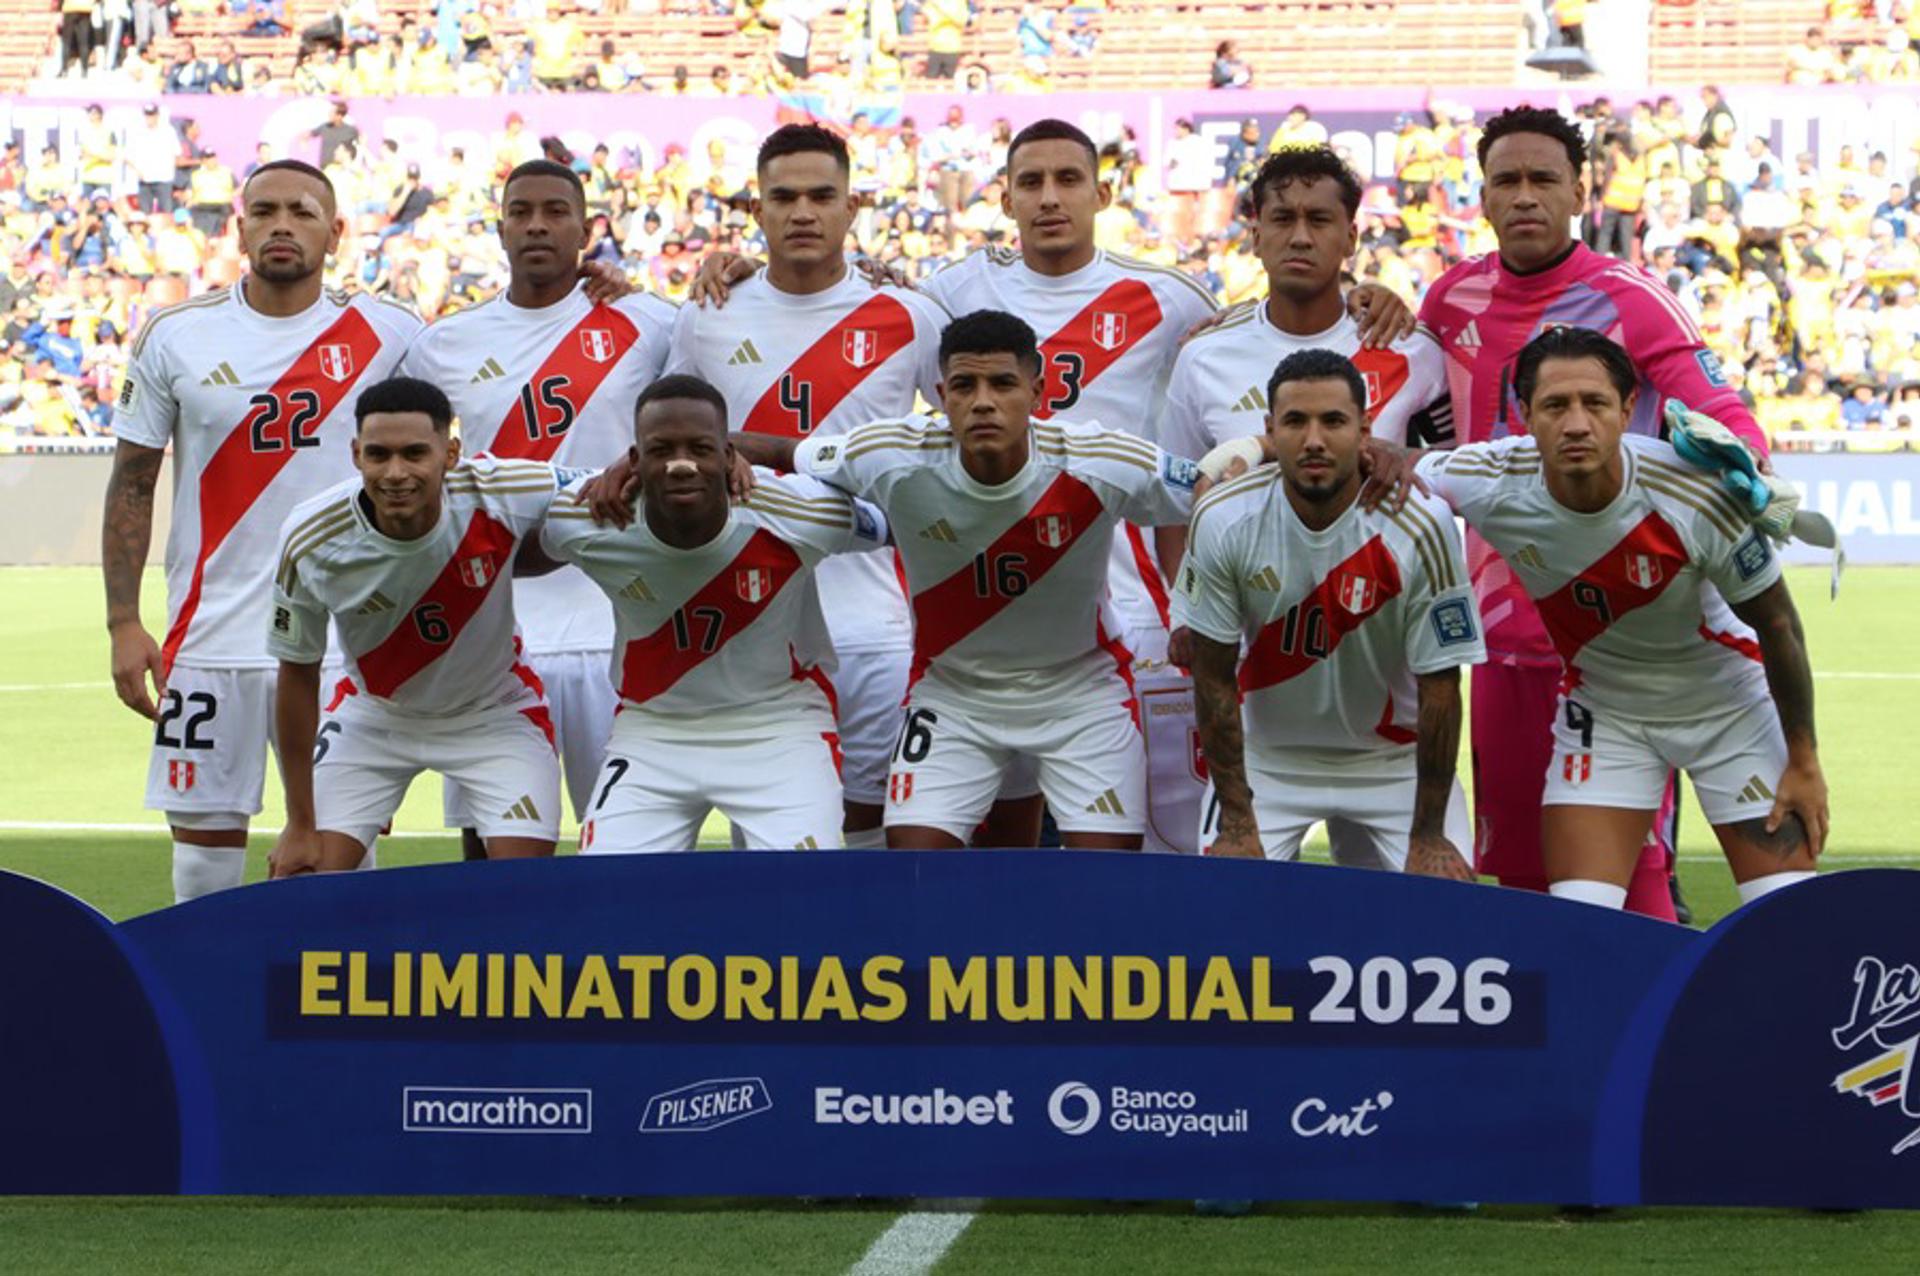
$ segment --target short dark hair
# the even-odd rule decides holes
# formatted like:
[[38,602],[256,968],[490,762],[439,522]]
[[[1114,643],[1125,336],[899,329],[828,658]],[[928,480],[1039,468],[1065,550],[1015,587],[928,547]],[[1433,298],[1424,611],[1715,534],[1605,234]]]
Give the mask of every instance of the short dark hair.
[[757,154],[756,171],[763,174],[771,161],[789,155],[809,153],[825,153],[832,157],[843,174],[850,174],[850,155],[845,142],[838,134],[817,124],[790,123],[775,129],[762,143]]
[[1332,350],[1323,348],[1310,348],[1295,351],[1281,360],[1272,373],[1267,388],[1269,408],[1276,402],[1277,389],[1284,384],[1296,381],[1325,380],[1340,380],[1345,384],[1363,417],[1367,407],[1367,392],[1364,378],[1349,358]]
[[355,405],[356,435],[369,416],[381,413],[422,413],[429,417],[437,431],[444,433],[450,430],[454,414],[446,394],[433,383],[414,377],[396,376],[375,383],[360,394]]
[[327,174],[318,167],[297,159],[283,158],[269,161],[256,168],[246,179],[242,186],[242,197],[244,202],[245,188],[264,174],[279,171],[293,172],[317,181],[326,189],[328,202],[338,205],[334,186]]
[[1041,362],[1036,334],[1024,320],[1007,312],[994,310],[978,310],[951,321],[942,330],[938,351],[939,365],[943,371],[954,355],[1006,353],[1012,354],[1023,368],[1035,373],[1039,371]]
[[727,403],[721,391],[708,381],[690,374],[673,374],[658,378],[646,387],[636,399],[633,411],[636,424],[642,411],[651,403],[669,400],[697,400],[711,405],[717,413],[723,433],[729,426],[729,413]]
[[1283,147],[1265,160],[1249,184],[1244,198],[1248,214],[1257,220],[1265,193],[1278,190],[1296,181],[1312,183],[1325,177],[1338,185],[1341,201],[1350,218],[1357,216],[1363,192],[1359,178],[1330,146],[1322,144]]
[[1048,140],[1063,140],[1077,143],[1086,153],[1091,173],[1097,177],[1099,169],[1098,149],[1085,131],[1066,121],[1055,118],[1043,118],[1025,127],[1015,134],[1009,143],[1005,170],[1010,177],[1013,171],[1017,152],[1023,145]]
[[1548,329],[1524,346],[1517,357],[1514,375],[1514,391],[1522,404],[1530,406],[1537,387],[1541,365],[1549,359],[1566,360],[1594,359],[1600,362],[1623,402],[1636,390],[1639,378],[1634,364],[1624,348],[1600,332],[1580,327],[1565,326]]
[[1509,108],[1493,116],[1484,127],[1477,148],[1477,158],[1484,171],[1493,144],[1502,138],[1516,134],[1534,134],[1544,136],[1560,142],[1566,151],[1570,164],[1576,176],[1580,176],[1587,161],[1587,146],[1579,129],[1557,110],[1522,105]]
[[568,165],[546,158],[536,158],[524,162],[511,169],[501,189],[501,203],[504,208],[510,196],[511,187],[516,180],[535,177],[553,177],[567,182],[574,192],[583,211],[586,205],[584,186],[578,174]]

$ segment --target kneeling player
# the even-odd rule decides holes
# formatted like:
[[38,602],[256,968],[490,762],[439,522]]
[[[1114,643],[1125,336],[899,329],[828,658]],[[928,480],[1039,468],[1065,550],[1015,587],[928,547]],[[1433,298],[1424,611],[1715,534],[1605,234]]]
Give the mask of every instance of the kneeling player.
[[[518,660],[511,592],[505,583],[522,540],[542,523],[557,485],[556,470],[541,463],[482,458],[461,462],[446,395],[426,381],[396,377],[369,388],[357,401],[353,456],[361,476],[297,507],[283,530],[268,647],[280,662],[275,707],[289,820],[271,857],[272,876],[353,868],[398,808],[413,777],[430,768],[458,781],[474,796],[477,826],[492,859],[550,855],[557,835],[559,771],[547,709],[538,679]],[[349,671],[323,716],[316,707],[330,616],[340,633]]]
[[864,425],[843,436],[796,441],[757,435],[736,436],[736,446],[757,462],[810,474],[880,504],[895,529],[915,615],[914,665],[906,719],[891,767],[885,823],[890,847],[912,849],[958,849],[985,816],[1014,760],[1031,757],[1067,847],[1139,850],[1144,826],[1144,752],[1130,677],[1132,658],[1101,621],[1113,528],[1124,519],[1151,526],[1187,519],[1197,468],[1129,435],[1092,425],[1058,426],[1034,419],[1044,380],[1036,339],[1027,323],[1000,311],[977,311],[946,326],[939,345],[944,418],[919,416]]
[[1417,470],[1501,555],[1536,605],[1565,666],[1544,800],[1543,853],[1552,894],[1618,908],[1670,770],[1686,770],[1729,861],[1743,901],[1811,876],[1826,836],[1829,802],[1816,750],[1811,673],[1799,620],[1769,541],[1711,478],[1687,465],[1667,443],[1623,432],[1635,406],[1636,373],[1625,351],[1602,334],[1558,327],[1529,342],[1516,361],[1513,388],[1531,434],[1424,456]]
[[1193,632],[1193,670],[1203,747],[1215,792],[1200,837],[1207,854],[1294,860],[1306,829],[1325,819],[1336,863],[1473,879],[1458,849],[1468,838],[1464,799],[1455,775],[1461,718],[1459,666],[1485,659],[1459,535],[1441,503],[1416,496],[1400,511],[1362,509],[1360,449],[1368,431],[1365,381],[1350,359],[1327,349],[1307,349],[1282,359],[1266,384],[1268,444],[1280,460],[1211,490],[1196,504],[1187,556],[1180,571],[1176,617]]
[[620,698],[606,759],[581,831],[582,853],[692,851],[705,816],[716,807],[735,824],[749,848],[836,848],[842,845],[843,804],[835,706],[827,673],[832,657],[815,593],[814,568],[827,555],[876,550],[888,539],[879,511],[811,479],[763,474],[741,504],[729,505],[728,483],[732,461],[725,399],[710,383],[674,374],[652,384],[638,399],[629,465],[641,484],[641,517],[625,528],[597,525],[588,510],[557,496],[540,546],[553,558],[579,565],[611,598],[617,623],[612,679]]

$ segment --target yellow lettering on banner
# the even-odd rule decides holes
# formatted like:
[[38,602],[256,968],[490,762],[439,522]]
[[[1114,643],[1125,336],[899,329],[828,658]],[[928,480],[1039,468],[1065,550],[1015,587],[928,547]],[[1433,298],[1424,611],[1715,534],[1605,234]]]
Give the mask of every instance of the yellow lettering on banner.
[[1255,1022],[1291,1022],[1295,1016],[1292,1007],[1287,1005],[1274,1005],[1271,1000],[1271,959],[1266,957],[1255,957],[1252,961],[1253,1007],[1252,1017]]
[[514,954],[513,979],[513,1017],[517,1019],[532,1018],[533,1003],[537,1001],[543,1018],[559,1018],[562,1012],[562,995],[564,984],[562,958],[557,954],[548,954],[538,965],[531,954]]
[[1194,1001],[1192,1018],[1197,1022],[1206,1020],[1216,1013],[1223,1013],[1230,1021],[1243,1022],[1247,1020],[1247,1011],[1230,960],[1221,955],[1209,959],[1202,975],[1199,989]]
[[1158,1013],[1161,1003],[1161,970],[1152,958],[1141,956],[1115,956],[1111,963],[1113,979],[1113,1018],[1117,1021],[1142,1020],[1152,1018]]
[[725,1020],[738,1020],[749,1013],[754,1020],[767,1021],[774,1019],[774,1011],[767,1003],[767,996],[773,985],[773,967],[765,959],[751,956],[727,956],[724,960]]
[[1100,956],[1084,957],[1085,969],[1084,976],[1073,958],[1057,955],[1053,960],[1053,976],[1054,986],[1053,1017],[1057,1020],[1071,1020],[1076,1012],[1087,1019],[1097,1021],[1105,1017],[1102,997],[1104,965]]
[[624,955],[617,959],[618,968],[632,977],[632,1017],[637,1020],[651,1019],[651,977],[665,969],[665,959],[658,955]]
[[899,956],[871,956],[861,967],[862,988],[879,1003],[863,1005],[860,1012],[861,1018],[878,1022],[892,1022],[901,1018],[907,1006],[907,995],[896,978],[904,968],[904,962]]
[[393,1016],[397,1018],[411,1017],[412,1012],[412,998],[413,994],[412,973],[413,953],[401,951],[393,954],[393,975],[391,992]]
[[1025,959],[1026,993],[1024,1001],[1015,999],[1016,958],[1009,956],[1000,956],[995,958],[995,998],[997,1014],[1002,1021],[1013,1022],[1043,1020],[1046,1016],[1045,958],[1031,954]]
[[830,1008],[843,1022],[858,1018],[858,1010],[843,963],[837,956],[828,955],[823,957],[812,984],[802,1018],[806,1021],[817,1021],[824,1018]]
[[506,955],[498,953],[486,954],[485,1003],[485,1016],[496,1020],[505,1016],[506,980]]
[[689,1020],[703,1019],[712,1013],[717,1002],[717,971],[711,960],[703,956],[689,954],[674,959],[667,969],[667,998],[669,1011],[677,1018]]
[[799,957],[792,955],[781,956],[779,963],[780,975],[778,990],[779,996],[779,1016],[782,1022],[792,1022],[799,1018],[799,1000],[800,968]]
[[341,1008],[337,1000],[322,996],[338,989],[338,977],[335,973],[343,956],[339,951],[302,951],[300,966],[300,1012],[302,1016],[337,1016],[341,1014]]
[[370,998],[367,994],[367,954],[361,950],[348,953],[347,990],[347,1014],[352,1017],[386,1017],[390,1011],[388,1001]]
[[1167,983],[1168,1017],[1170,1021],[1184,1021],[1187,1017],[1187,957],[1175,955],[1168,958]]
[[583,1019],[590,1010],[597,1011],[602,1018],[616,1020],[622,1018],[622,1009],[618,995],[614,987],[611,973],[604,958],[596,954],[585,958],[566,1011],[566,1017],[570,1019]]
[[450,976],[439,953],[430,951],[421,955],[421,1003],[420,1012],[422,1017],[436,1017],[442,1009],[453,1010],[457,1007],[460,1017],[473,1018],[477,1012],[478,992],[478,959],[474,953],[464,953],[457,959]]
[[968,959],[961,974],[956,978],[950,962],[943,956],[933,956],[929,962],[929,1019],[939,1021],[962,1015],[975,1020],[984,1020],[987,1016],[987,966],[984,958],[976,956]]

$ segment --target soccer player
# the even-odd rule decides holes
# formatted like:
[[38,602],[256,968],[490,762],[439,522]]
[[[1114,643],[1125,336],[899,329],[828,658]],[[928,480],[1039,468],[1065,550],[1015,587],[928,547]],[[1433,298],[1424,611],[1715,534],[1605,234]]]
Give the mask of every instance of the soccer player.
[[727,485],[734,452],[728,441],[726,401],[715,387],[695,377],[668,374],[638,397],[629,465],[640,482],[641,517],[625,529],[595,524],[588,510],[558,496],[540,543],[548,556],[578,565],[612,600],[618,632],[612,677],[622,699],[604,769],[581,835],[582,853],[691,851],[707,813],[718,808],[754,848],[832,848],[842,845],[843,808],[837,728],[828,671],[814,647],[819,619],[811,574],[827,555],[868,553],[887,543],[886,521],[875,508],[806,477],[762,474],[742,503],[730,505]]
[[1290,354],[1272,371],[1264,388],[1267,433],[1279,461],[1209,490],[1194,506],[1191,543],[1180,570],[1175,616],[1192,631],[1195,694],[1202,740],[1218,804],[1208,854],[1295,860],[1306,829],[1325,819],[1336,863],[1473,880],[1460,851],[1468,836],[1464,796],[1455,777],[1461,720],[1460,667],[1485,658],[1460,539],[1445,505],[1417,495],[1397,512],[1361,508],[1360,446],[1367,433],[1369,388],[1355,363],[1334,350],[1304,349]]
[[1050,424],[1035,415],[1047,384],[1033,329],[1005,312],[980,311],[956,320],[943,331],[940,348],[944,415],[864,425],[844,436],[799,441],[763,435],[736,435],[735,445],[753,462],[812,475],[881,506],[895,530],[915,616],[914,680],[888,783],[887,842],[898,849],[961,847],[987,811],[1015,759],[1029,760],[1069,848],[1139,849],[1144,827],[1144,754],[1131,678],[1132,659],[1103,622],[1111,532],[1122,519],[1148,525],[1186,519],[1198,468],[1120,430]]
[[[758,152],[758,194],[752,210],[768,241],[768,267],[733,290],[726,307],[683,306],[675,330],[667,371],[700,376],[738,409],[733,425],[740,430],[797,439],[838,435],[855,425],[910,415],[920,392],[932,403],[937,398],[939,333],[949,317],[935,301],[908,288],[870,284],[849,266],[844,246],[855,213],[847,146],[835,133],[814,125],[786,125],[770,134]],[[838,662],[834,675],[844,759],[845,831],[848,846],[883,846],[882,815],[889,755],[897,738],[907,682],[912,623],[892,550],[885,550],[829,560],[818,568],[818,588]]]
[[[480,457],[463,462],[445,393],[426,381],[394,376],[359,395],[351,454],[359,475],[298,506],[285,522],[277,561],[267,648],[280,662],[275,707],[288,819],[270,860],[272,876],[353,869],[398,808],[413,777],[430,768],[463,784],[490,859],[551,855],[558,828],[559,769],[548,710],[537,678],[519,659],[512,591],[504,583],[523,540],[542,525],[563,472],[540,462]],[[338,627],[349,673],[322,714],[318,701],[330,621]]]
[[[1519,106],[1489,119],[1477,151],[1485,177],[1484,207],[1498,240],[1498,251],[1457,265],[1432,286],[1421,307],[1421,322],[1436,334],[1448,356],[1456,425],[1462,440],[1480,443],[1526,432],[1511,372],[1521,349],[1547,328],[1575,324],[1605,333],[1624,347],[1635,368],[1637,391],[1626,429],[1637,435],[1658,436],[1663,398],[1672,397],[1728,426],[1764,456],[1765,440],[1675,298],[1645,270],[1591,251],[1572,236],[1572,222],[1586,211],[1586,147],[1578,129],[1555,111]],[[1544,890],[1539,834],[1541,796],[1560,661],[1516,569],[1470,530],[1467,552],[1487,629],[1488,663],[1471,681],[1477,867],[1507,885]],[[1670,819],[1661,820],[1628,896],[1630,909],[1671,920],[1674,916],[1669,880]]]
[[[114,684],[123,704],[156,722],[145,804],[165,812],[172,831],[174,895],[181,902],[242,882],[249,817],[261,809],[266,749],[273,730],[274,660],[264,649],[278,530],[297,503],[352,475],[349,453],[355,391],[388,377],[422,325],[410,309],[370,296],[326,292],[322,271],[344,228],[326,175],[299,160],[262,164],[243,187],[239,229],[250,267],[235,285],[161,310],[148,320],[134,346],[113,422],[118,442],[104,507],[103,558]],[[173,446],[174,517],[166,555],[169,627],[158,644],[139,618],[139,583],[148,550],[157,473],[168,444]]]
[[[631,403],[665,366],[675,307],[658,297],[637,292],[607,304],[590,299],[580,279],[580,261],[587,235],[585,191],[578,176],[569,167],[541,158],[514,167],[503,185],[498,229],[510,267],[506,292],[432,323],[408,351],[400,370],[444,388],[456,414],[465,451],[594,470],[623,455],[631,439]],[[611,612],[597,589],[577,572],[515,578],[512,586],[529,664],[545,686],[573,810],[582,819],[603,759],[614,716],[615,694],[605,675],[615,635]],[[475,841],[473,812],[456,784],[446,792],[447,822]]]
[[1517,410],[1531,433],[1423,456],[1416,470],[1510,566],[1515,583],[1532,601],[1563,666],[1544,781],[1542,848],[1552,894],[1616,908],[1624,904],[1642,845],[1675,769],[1687,771],[1729,862],[1743,901],[1812,876],[1828,830],[1828,799],[1815,744],[1812,680],[1803,633],[1773,548],[1735,501],[1666,444],[1631,429],[1642,407],[1641,373],[1624,349],[1596,331],[1553,328],[1522,347],[1512,373]]

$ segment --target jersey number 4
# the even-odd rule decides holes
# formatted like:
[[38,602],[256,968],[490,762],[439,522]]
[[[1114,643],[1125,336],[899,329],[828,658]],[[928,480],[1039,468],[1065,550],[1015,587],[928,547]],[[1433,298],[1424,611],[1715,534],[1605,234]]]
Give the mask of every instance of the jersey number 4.
[[[523,384],[519,397],[520,407],[528,438],[533,440],[564,435],[575,421],[577,413],[575,408],[562,392],[571,384],[568,377],[556,375]],[[550,419],[543,420],[541,413],[543,408],[553,414]]]
[[249,437],[251,450],[257,453],[271,453],[319,446],[318,430],[322,405],[319,395],[311,390],[302,389],[292,391],[283,397],[265,391],[250,398]]
[[795,414],[795,432],[801,436],[809,435],[815,427],[813,386],[810,381],[798,379],[789,371],[782,376],[778,389],[780,407]]

